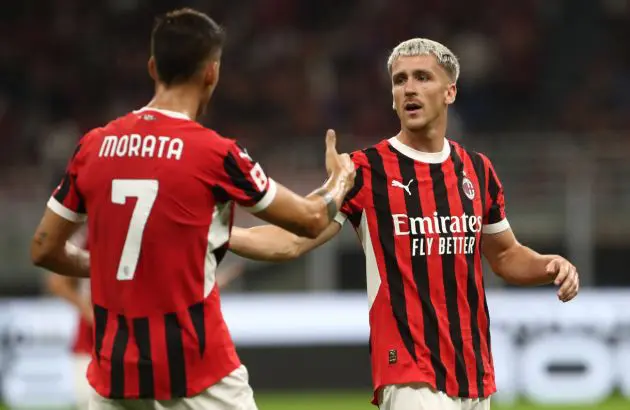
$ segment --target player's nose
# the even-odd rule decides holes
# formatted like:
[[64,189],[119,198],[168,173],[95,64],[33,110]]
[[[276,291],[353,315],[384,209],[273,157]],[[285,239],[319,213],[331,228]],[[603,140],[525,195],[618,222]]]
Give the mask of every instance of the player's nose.
[[417,95],[417,90],[415,86],[414,87],[413,82],[410,81],[406,83],[404,87],[404,92],[405,96],[410,97],[408,96],[413,96]]

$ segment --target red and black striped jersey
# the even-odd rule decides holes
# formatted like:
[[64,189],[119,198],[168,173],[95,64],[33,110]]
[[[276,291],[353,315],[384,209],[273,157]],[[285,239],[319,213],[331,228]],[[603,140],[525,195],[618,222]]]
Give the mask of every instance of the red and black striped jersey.
[[85,135],[79,143],[60,185],[54,192],[48,204],[50,209],[69,220],[78,221],[87,218],[91,264],[91,294],[94,307],[94,341],[93,358],[88,371],[88,379],[98,393],[109,398],[152,398],[160,400],[191,396],[204,390],[236,369],[240,363],[220,309],[219,293],[215,280],[216,268],[226,252],[232,225],[234,202],[254,212],[262,210],[272,202],[276,191],[275,184],[240,146],[193,121],[181,113],[146,108],[131,113]]
[[505,213],[503,190],[491,163],[485,156],[466,150],[456,143],[447,140],[441,153],[422,153],[403,144],[395,137],[351,155],[357,169],[355,185],[348,195],[336,220],[341,224],[348,218],[356,230],[364,248],[370,316],[370,348],[375,392],[384,385],[423,382],[453,397],[487,397],[496,390],[490,344],[489,319],[482,272],[481,249],[482,233],[498,233],[509,228]]

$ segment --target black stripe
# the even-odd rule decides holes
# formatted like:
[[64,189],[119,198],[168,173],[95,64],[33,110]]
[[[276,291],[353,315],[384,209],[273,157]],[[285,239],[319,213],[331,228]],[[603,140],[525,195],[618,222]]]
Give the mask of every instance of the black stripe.
[[93,305],[94,317],[94,348],[96,360],[100,362],[101,352],[103,341],[105,334],[107,323],[108,315],[108,311],[104,308],[98,305]]
[[129,337],[129,330],[126,319],[123,315],[118,315],[117,318],[118,325],[114,340],[111,358],[111,385],[110,398],[116,399],[120,399],[124,398],[125,388],[124,356],[126,351]]
[[356,171],[355,179],[354,180],[354,184],[350,191],[347,193],[345,199],[344,197],[344,202],[350,201],[351,200],[359,193],[362,188],[364,183],[363,172],[363,167],[359,167]]
[[[450,334],[455,350],[455,374],[459,387],[458,397],[469,397],[469,389],[468,380],[463,353],[463,344],[460,320],[458,306],[458,298],[457,281],[455,269],[455,256],[452,254],[443,254],[442,259],[443,277],[446,301],[446,305]],[[438,224],[441,225],[439,218],[451,215],[448,199],[448,193],[445,181],[445,176],[442,168],[442,164],[430,164],[430,173],[432,180],[437,213],[438,213]],[[448,233],[440,232],[440,239],[452,237],[452,233]]]
[[489,168],[489,174],[488,189],[489,195],[491,199],[491,205],[489,209],[488,216],[488,224],[496,223],[501,221],[500,209],[498,203],[497,204],[500,189],[499,188],[497,176],[492,168]]
[[201,356],[203,356],[205,351],[206,343],[205,322],[204,307],[204,303],[200,302],[189,307],[188,310],[190,318],[194,328],[199,345],[199,351]]
[[133,328],[134,336],[139,352],[138,368],[139,376],[139,398],[145,399],[154,398],[154,385],[153,366],[151,350],[149,320],[148,318],[135,318],[133,321]]
[[221,262],[229,249],[229,241],[222,246],[214,251],[213,252],[214,255],[216,260],[216,265],[218,266]]
[[216,202],[220,203],[224,203],[230,201],[230,197],[226,190],[221,187],[217,185],[212,187],[211,190]]
[[86,214],[87,212],[86,208],[85,201],[82,194],[79,192],[77,184],[76,176],[72,176],[72,183],[75,189],[75,192],[77,196],[78,203],[76,212],[80,214]]
[[[479,182],[480,191],[479,194],[482,200],[482,212],[485,212],[486,208],[486,168],[483,159],[479,153],[473,153],[470,156],[475,169],[477,178]],[[486,318],[487,327],[485,330],[485,335],[488,347],[488,353],[490,356],[487,360],[491,360],[491,342],[489,309],[487,303],[487,298],[484,298],[484,310]],[[477,245],[477,252],[481,252],[481,248],[483,239],[483,233],[481,239]],[[482,285],[485,290],[485,281],[482,274]]]
[[243,191],[252,201],[257,202],[264,196],[265,192],[260,192],[247,178],[245,174],[238,165],[237,160],[231,152],[228,152],[224,159],[224,168],[231,180],[234,186]]
[[[356,172],[353,188],[349,191],[344,199],[344,203],[348,202],[355,198],[358,193],[360,192],[363,187],[364,183],[364,178],[363,174],[364,170],[363,167],[359,167]],[[361,212],[356,212],[351,215],[347,216],[353,226],[357,227],[360,223]]]
[[80,151],[82,147],[82,143],[79,143],[75,148],[71,157],[71,160],[73,160],[79,152]]
[[417,362],[415,347],[408,320],[402,275],[397,263],[395,249],[395,239],[392,215],[388,194],[388,178],[385,171],[382,158],[376,148],[369,148],[365,150],[371,171],[373,202],[377,219],[379,241],[383,249],[384,259],[387,276],[388,286],[392,309],[402,341],[413,360]]
[[[477,317],[479,306],[479,298],[478,289],[476,284],[475,257],[479,249],[475,247],[475,252],[466,254],[467,272],[467,299],[471,313],[470,324],[475,361],[478,393],[481,397],[485,397],[484,390],[483,379],[484,375],[483,358],[481,347],[480,331]],[[470,217],[475,216],[474,203],[463,193],[464,165],[454,145],[451,151],[451,155],[454,165],[455,172],[457,176],[457,186],[464,213]],[[469,232],[465,234],[467,238],[474,238],[478,235],[474,232]],[[480,193],[475,194],[480,196]]]
[[[440,391],[445,392],[447,387],[446,384],[446,368],[440,357],[439,329],[436,311],[431,299],[430,290],[428,263],[426,256],[419,255],[415,257],[411,256],[411,261],[412,271],[420,299],[424,325],[423,329],[425,342],[430,352],[431,361],[436,377],[436,388]],[[412,190],[412,195],[405,194],[406,207],[409,218],[423,218],[422,205],[420,199],[420,189],[415,171],[414,160],[400,154],[391,147],[389,148],[397,155],[403,184],[406,184],[413,179],[411,184]],[[409,234],[410,248],[413,249],[413,243],[414,237]]]
[[167,349],[167,353],[171,390],[171,398],[180,398],[186,396],[187,388],[186,372],[182,336],[182,330],[175,313],[169,313],[164,316],[165,324],[165,332]]
[[70,175],[67,171],[63,177],[61,182],[59,188],[55,194],[54,197],[58,202],[63,204],[64,201],[68,194],[70,190],[71,179]]

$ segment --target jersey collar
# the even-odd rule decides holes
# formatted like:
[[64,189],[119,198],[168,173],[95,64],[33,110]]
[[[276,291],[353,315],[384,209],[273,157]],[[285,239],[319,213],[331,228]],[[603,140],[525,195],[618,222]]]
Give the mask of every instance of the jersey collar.
[[169,110],[161,109],[150,107],[144,107],[140,109],[133,112],[135,114],[148,111],[153,111],[172,118],[187,120],[191,120],[192,119],[185,114],[180,112],[178,112]]
[[404,144],[394,136],[388,140],[389,144],[403,155],[420,162],[434,164],[442,163],[448,159],[451,152],[451,148],[448,139],[445,139],[443,148],[441,152],[432,153],[419,151]]

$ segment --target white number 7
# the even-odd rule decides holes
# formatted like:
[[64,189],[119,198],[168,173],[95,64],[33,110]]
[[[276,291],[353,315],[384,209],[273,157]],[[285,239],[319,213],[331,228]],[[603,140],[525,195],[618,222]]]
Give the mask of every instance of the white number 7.
[[111,199],[114,204],[119,204],[124,205],[128,197],[135,197],[137,200],[129,225],[117,272],[117,280],[133,280],[140,253],[143,232],[149,216],[157,196],[159,185],[157,180],[129,179],[116,179],[112,181],[112,192]]

